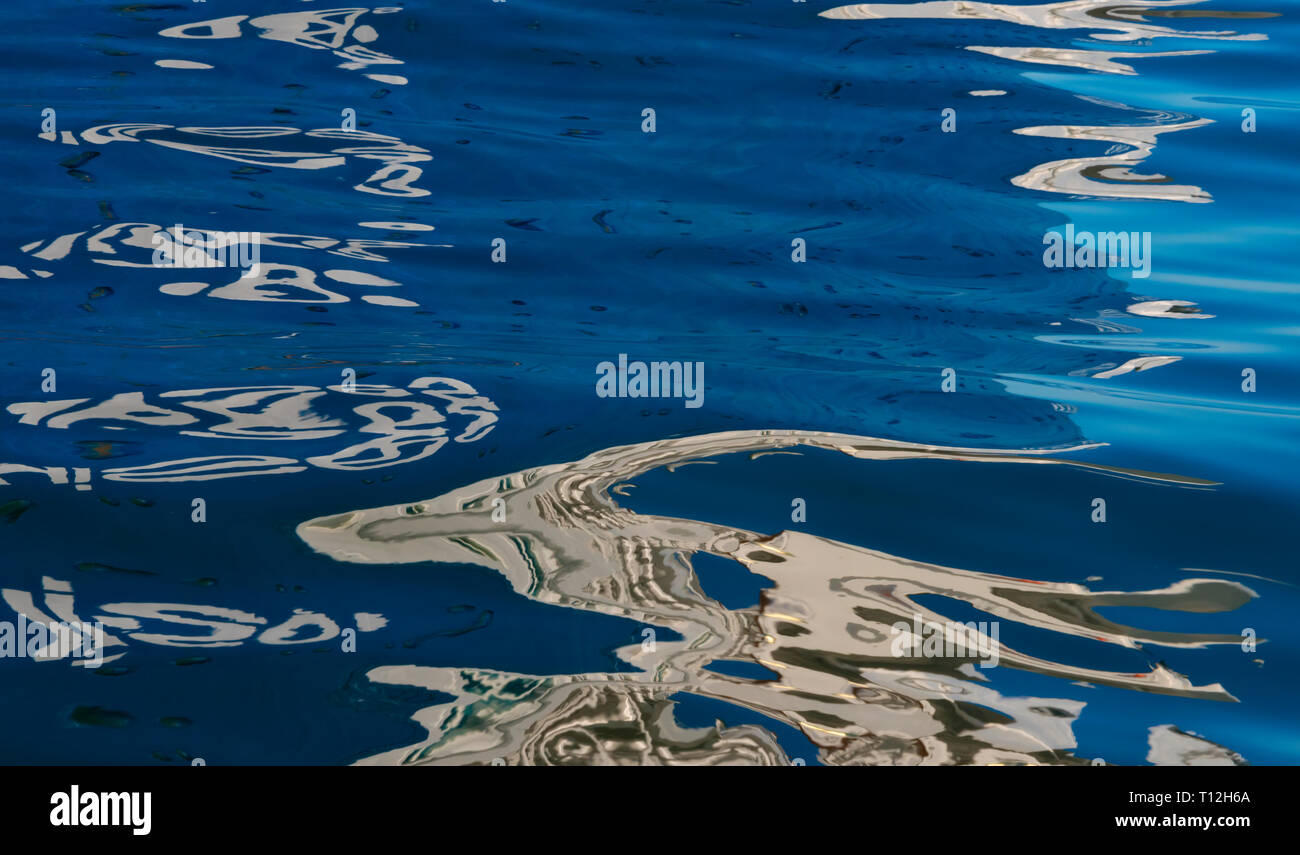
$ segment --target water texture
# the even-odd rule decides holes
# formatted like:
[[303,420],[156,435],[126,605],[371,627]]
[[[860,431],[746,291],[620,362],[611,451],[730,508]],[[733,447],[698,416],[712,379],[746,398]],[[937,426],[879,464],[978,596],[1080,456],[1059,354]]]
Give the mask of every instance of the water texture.
[[[1300,761],[1294,685],[1300,654],[1292,531],[1297,510],[1297,226],[1300,46],[1294,1],[989,3],[637,2],[437,2],[349,8],[286,0],[148,3],[24,1],[5,4],[2,166],[11,197],[0,236],[0,676],[8,690],[0,760],[11,763],[836,765],[1053,764],[1293,764]],[[97,622],[104,632],[99,667],[18,634],[37,623]],[[654,378],[656,397],[638,396],[637,363],[679,363]],[[950,628],[934,648],[921,643],[930,626]]]

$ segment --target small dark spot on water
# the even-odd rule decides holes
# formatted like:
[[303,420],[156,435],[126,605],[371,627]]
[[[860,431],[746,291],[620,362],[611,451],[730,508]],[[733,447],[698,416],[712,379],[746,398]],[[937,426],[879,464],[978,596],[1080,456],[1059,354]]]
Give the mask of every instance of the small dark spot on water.
[[177,11],[190,8],[188,5],[170,4],[157,4],[137,3],[113,7],[113,11],[124,15],[144,11]]
[[103,574],[109,573],[142,576],[156,576],[157,574],[150,571],[122,568],[96,562],[79,562],[75,566],[78,571],[83,572]]
[[70,170],[74,169],[99,156],[100,152],[96,151],[83,151],[70,156],[59,162],[59,165]]
[[16,499],[8,502],[0,506],[0,516],[4,517],[8,523],[14,523],[28,510],[34,506],[34,503],[29,500],[21,499]]
[[193,724],[192,720],[182,716],[164,716],[158,721],[163,727],[174,728],[187,727]]
[[68,717],[77,726],[124,728],[133,723],[134,719],[130,714],[123,711],[109,710],[99,706],[77,706]]

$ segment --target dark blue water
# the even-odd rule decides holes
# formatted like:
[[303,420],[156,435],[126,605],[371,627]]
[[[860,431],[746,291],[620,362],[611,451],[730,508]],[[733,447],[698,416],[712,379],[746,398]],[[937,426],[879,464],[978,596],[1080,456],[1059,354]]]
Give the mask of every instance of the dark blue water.
[[[256,0],[133,4],[56,1],[5,5],[5,246],[0,251],[0,622],[67,612],[106,622],[119,643],[99,669],[16,656],[0,659],[9,696],[0,760],[25,763],[678,762],[864,763],[961,762],[1300,762],[1293,681],[1300,664],[1292,527],[1297,509],[1297,193],[1297,4],[1285,2],[1007,5],[920,3],[835,9],[811,2],[407,3],[370,9]],[[904,587],[854,548],[960,573],[906,600],[953,621],[1000,620],[1000,643],[1030,658],[985,670],[882,656],[851,624],[889,628],[878,604],[840,615],[846,578]],[[361,532],[342,546],[313,539],[307,521],[445,498],[437,523],[483,532],[493,505],[466,486],[569,462],[585,478],[619,475],[611,493],[539,492],[518,506],[543,521],[515,533],[514,478],[498,535],[405,551]],[[700,440],[695,467],[579,461],[612,448],[768,429],[850,436],[755,458],[753,443]],[[703,363],[703,400],[598,396],[598,364],[628,359]],[[156,267],[153,236],[178,224],[189,231],[257,233],[261,269]],[[1149,232],[1148,276],[1128,266],[1047,268],[1044,233]],[[781,547],[799,571],[770,574],[712,541],[691,542],[664,519],[811,538]],[[986,574],[1045,584],[1053,592],[1035,618],[1008,605]],[[874,438],[909,444],[898,460],[846,455]],[[1078,617],[1090,608],[1110,625],[1169,634],[1164,645]],[[1166,593],[1191,580],[1222,580],[1189,603]],[[1180,674],[1162,689],[1112,675]],[[1020,463],[968,459],[981,450],[1020,453]],[[1024,452],[1095,466],[1035,465]],[[713,650],[718,654],[685,661],[673,645]]]

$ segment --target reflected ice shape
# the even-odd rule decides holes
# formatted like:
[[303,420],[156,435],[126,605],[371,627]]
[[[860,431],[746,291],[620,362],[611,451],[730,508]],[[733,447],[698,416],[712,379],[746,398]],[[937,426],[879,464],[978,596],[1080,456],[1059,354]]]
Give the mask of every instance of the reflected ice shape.
[[[288,43],[315,50],[329,50],[341,61],[338,68],[365,71],[373,67],[401,66],[403,61],[368,46],[377,40],[378,34],[372,25],[356,23],[365,14],[383,15],[401,11],[400,7],[351,7],[334,9],[279,13],[250,18],[246,15],[234,15],[170,27],[159,31],[161,36],[180,39],[223,39],[238,38],[244,35],[244,25],[261,32],[252,33],[261,38]],[[408,81],[402,75],[366,73],[367,78],[391,85],[404,85]]]
[[[12,403],[5,408],[22,425],[60,430],[79,429],[140,431],[149,428],[166,428],[186,437],[267,442],[325,440],[359,434],[370,438],[334,451],[303,458],[243,454],[186,458],[145,465],[105,468],[97,474],[108,481],[136,483],[174,483],[305,471],[309,467],[350,471],[384,468],[429,457],[451,441],[464,444],[484,438],[498,420],[496,405],[465,382],[447,377],[420,377],[403,388],[380,384],[357,384],[330,386],[253,386],[183,390],[158,393],[156,403],[145,400],[143,392],[124,392],[98,402],[85,398]],[[3,475],[30,474],[48,478],[54,484],[68,484],[68,467],[0,463],[0,485],[8,484]],[[92,473],[88,467],[74,467],[73,482],[78,489],[90,489]]]
[[1200,127],[1212,123],[1211,119],[1196,119],[1168,124],[1139,126],[1041,126],[1016,129],[1015,133],[1028,136],[1103,141],[1129,147],[1125,150],[1089,157],[1074,157],[1041,164],[1011,180],[1015,186],[1048,192],[1127,199],[1147,199],[1205,203],[1212,202],[1211,195],[1198,186],[1173,184],[1164,174],[1136,174],[1130,169],[1145,160],[1154,150],[1157,135]]
[[[169,647],[224,648],[241,646],[247,642],[278,646],[316,644],[338,637],[341,625],[324,613],[295,607],[283,621],[240,610],[206,604],[157,602],[116,602],[77,606],[71,581],[43,576],[42,587],[35,592],[11,588],[0,589],[0,600],[15,613],[34,623],[51,626],[59,622],[66,624],[93,624],[101,626],[103,658],[93,665],[87,660],[76,660],[72,664],[93,667],[125,657],[131,642]],[[388,623],[382,614],[359,612],[352,617],[357,632],[371,632],[382,628]],[[37,661],[55,661],[68,657],[67,649]]]
[[[80,139],[89,144],[100,145],[118,142],[146,142],[166,148],[210,156],[255,166],[315,170],[341,166],[350,161],[378,161],[384,164],[353,189],[370,194],[415,198],[429,195],[429,191],[413,185],[423,175],[423,168],[413,165],[433,160],[428,150],[405,142],[396,137],[367,131],[326,128],[305,131],[283,126],[182,127],[154,123],[116,123],[92,127],[81,132]],[[318,151],[284,150],[264,145],[235,145],[234,141],[277,139],[294,136],[294,149],[323,149]],[[75,134],[64,130],[61,142],[80,145]],[[55,132],[43,132],[37,137],[55,142]],[[233,144],[217,144],[214,140],[230,140]]]
[[1128,75],[1137,75],[1136,69],[1116,60],[1159,57],[1186,56],[1214,53],[1209,50],[1195,50],[1160,52],[1130,52],[1056,48],[1052,47],[1017,47],[967,46],[966,49],[1016,61],[1039,64],[1060,65],[1088,70]]
[[[206,296],[220,299],[263,302],[319,303],[347,303],[351,297],[321,286],[318,275],[334,283],[363,287],[397,288],[400,282],[356,269],[331,267],[319,270],[293,264],[262,262],[256,274],[241,275],[231,272],[236,278],[230,283],[210,288],[214,283],[188,280],[194,276],[217,275],[211,268],[183,268],[181,274],[188,279],[165,283],[158,288],[163,293],[176,296],[192,296],[206,291]],[[155,237],[169,232],[172,227],[140,222],[123,222],[27,243],[20,250],[40,262],[62,261],[79,254],[94,263],[113,267],[158,269],[154,261]],[[381,253],[388,250],[442,245],[362,238],[333,238],[324,236],[263,232],[226,232],[222,230],[184,227],[186,234],[198,234],[199,246],[214,244],[218,235],[238,235],[239,240],[255,243],[260,247],[323,252],[350,260],[385,263],[390,259]],[[53,273],[42,268],[29,268],[25,271],[13,266],[0,267],[0,278],[25,279],[35,276],[48,279]],[[416,307],[417,301],[385,294],[362,294],[361,301],[380,305]]]
[[1181,319],[1208,319],[1216,316],[1201,311],[1195,302],[1183,300],[1157,300],[1136,303],[1128,307],[1126,311],[1131,314],[1148,317],[1155,317]]
[[[916,19],[993,20],[1046,29],[1089,29],[1091,38],[1103,41],[1129,42],[1162,37],[1254,41],[1267,39],[1262,33],[1240,34],[1233,31],[1189,31],[1151,24],[1143,18],[1144,13],[1166,7],[1186,7],[1206,0],[1147,0],[1137,5],[1120,5],[1111,0],[1067,0],[1063,2],[1034,5],[1009,5],[957,0],[935,0],[931,2],[887,4],[856,4],[836,7],[819,13],[822,17],[847,20]],[[1197,12],[1217,18],[1247,18],[1270,17],[1274,13],[1209,11],[1193,10],[1184,17],[1195,17]]]
[[205,63],[195,61],[172,59],[155,60],[155,65],[162,68],[166,68],[184,70],[207,70],[215,68],[212,65]]
[[677,725],[669,695],[662,687],[618,679],[620,675],[538,677],[482,670],[401,666],[375,668],[366,675],[372,682],[410,686],[450,693],[458,699],[450,705],[425,708],[412,717],[439,738],[431,742],[364,759],[358,765],[738,765],[790,765],[790,761],[769,730],[754,725],[689,729]]
[[1144,356],[1131,359],[1121,365],[1114,367],[1102,366],[1103,370],[1092,375],[1094,379],[1107,379],[1129,373],[1145,371],[1157,367],[1174,363],[1181,360],[1181,356]]
[[1240,754],[1196,734],[1183,731],[1172,724],[1150,727],[1148,738],[1149,750],[1146,760],[1157,765],[1192,766],[1244,766],[1248,764]]
[[[1150,23],[1146,17],[1163,16],[1180,19],[1198,17],[1253,19],[1276,16],[1270,12],[1164,9],[1193,6],[1205,0],[1152,0],[1136,6],[1118,6],[1110,0],[1080,0],[1034,5],[1008,5],[960,0],[936,0],[932,2],[888,4],[859,4],[836,7],[820,13],[822,17],[844,20],[935,19],[1000,21],[1051,30],[1086,29],[1094,42],[1146,42],[1158,38],[1239,41],[1264,41],[1266,35],[1225,30],[1185,30]],[[1211,195],[1197,186],[1172,184],[1164,175],[1137,175],[1129,170],[1151,154],[1158,134],[1194,128],[1211,122],[1206,118],[1150,126],[1054,126],[1017,129],[1018,134],[1069,139],[1094,139],[1129,147],[1126,151],[1094,157],[1071,158],[1042,164],[1011,180],[1017,186],[1040,191],[1124,199],[1148,199],[1193,202],[1212,202]],[[967,49],[1015,61],[1071,67],[1090,71],[1134,75],[1134,67],[1118,60],[1196,55],[1215,52],[1207,49],[1158,52],[1094,50],[1088,47],[966,45]]]
[[[446,691],[454,700],[422,709],[413,718],[430,732],[427,741],[362,760],[376,763],[604,762],[668,763],[680,746],[669,731],[670,718],[633,714],[631,709],[664,711],[662,703],[679,691],[722,700],[796,726],[818,746],[823,763],[1076,763],[1071,723],[1084,704],[1064,699],[1006,697],[986,685],[968,658],[894,656],[889,629],[897,622],[944,620],[916,597],[933,593],[961,601],[993,617],[1129,648],[1147,644],[1188,647],[1239,643],[1237,636],[1146,631],[1109,622],[1095,611],[1102,606],[1141,606],[1207,612],[1235,609],[1256,595],[1238,582],[1189,578],[1158,591],[1091,591],[1082,585],[1026,580],[933,565],[789,530],[770,536],[701,521],[642,515],[620,508],[610,494],[620,482],[652,470],[730,453],[754,454],[807,446],[866,460],[928,459],[971,462],[1063,465],[1172,485],[1203,486],[1212,482],[1053,458],[1047,450],[1013,452],[922,445],[843,434],[776,430],[718,433],[607,449],[571,463],[544,466],[471,484],[427,501],[348,512],[304,522],[296,532],[313,549],[341,561],[365,564],[448,562],[476,564],[502,573],[516,591],[536,601],[630,618],[682,636],[616,651],[636,672],[536,676],[457,667],[389,666],[369,671],[370,681]],[[1104,671],[1059,663],[1000,645],[1001,664],[1059,678],[1187,697],[1233,700],[1219,684],[1198,686],[1162,665],[1143,675]],[[729,610],[703,593],[691,566],[695,552],[725,557],[773,581],[756,609]],[[639,728],[637,739],[611,754],[596,753],[589,724],[599,708],[665,727],[663,732]],[[705,670],[719,659],[758,663],[775,672],[772,680],[744,679]],[[586,711],[585,735],[568,740],[573,708]],[[774,744],[749,743],[750,755],[765,757]]]

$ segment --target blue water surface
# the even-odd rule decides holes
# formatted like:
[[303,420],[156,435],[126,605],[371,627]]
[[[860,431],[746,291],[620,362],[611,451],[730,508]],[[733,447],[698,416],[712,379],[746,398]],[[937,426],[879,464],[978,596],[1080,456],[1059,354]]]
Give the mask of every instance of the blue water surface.
[[[0,10],[8,84],[0,112],[7,193],[0,253],[0,465],[0,514],[0,621],[17,621],[21,593],[39,605],[68,590],[83,618],[112,604],[185,604],[255,615],[258,634],[304,610],[350,627],[360,612],[385,618],[344,654],[338,640],[274,645],[246,636],[221,647],[127,640],[124,656],[95,670],[19,657],[0,659],[7,696],[0,760],[15,763],[352,763],[426,738],[411,716],[449,694],[370,680],[372,668],[409,665],[545,676],[637,671],[617,650],[641,644],[644,620],[533,599],[475,562],[350,563],[313,551],[295,532],[309,518],[439,497],[471,483],[626,445],[727,431],[806,430],[973,449],[1062,449],[1061,458],[1198,480],[1193,484],[1125,478],[1090,469],[929,459],[857,461],[824,449],[645,472],[614,500],[633,511],[766,533],[794,530],[927,564],[1105,591],[1154,591],[1194,578],[1237,580],[1256,596],[1230,612],[1101,608],[1106,619],[1145,629],[1267,639],[1251,652],[1238,645],[1121,647],[1004,619],[1001,642],[1071,666],[1137,674],[1163,664],[1198,686],[1219,683],[1236,701],[1151,693],[1003,667],[982,674],[1000,695],[1084,702],[1062,756],[1144,765],[1150,728],[1171,725],[1259,765],[1300,763],[1294,684],[1300,665],[1296,560],[1299,286],[1296,276],[1300,38],[1294,1],[1156,4],[1119,18],[1089,6],[1075,27],[1047,27],[1045,8],[1013,3],[955,19],[943,3],[882,5],[869,17],[830,14],[833,3],[763,1],[411,2],[348,9],[280,0],[124,4],[118,0],[15,0]],[[403,391],[424,377],[454,378],[491,402],[492,431],[470,436],[467,415],[445,411],[446,444],[404,446],[391,466],[309,463],[380,435],[364,430],[347,392],[327,392],[347,380]],[[259,248],[271,278],[241,289],[238,270],[151,267],[150,235],[173,226],[285,236]],[[704,363],[704,401],[598,397],[596,364],[619,357]],[[158,414],[245,386],[327,391],[279,410],[260,438]],[[790,719],[709,697],[668,691],[681,728],[767,727],[788,760],[836,762]],[[1045,267],[1045,232],[1150,232],[1150,270]],[[229,455],[289,459],[255,474],[199,480],[109,478],[110,470]],[[730,610],[760,608],[771,580],[704,553],[694,559],[700,587]],[[958,621],[989,619],[969,602],[925,602]],[[58,427],[56,416],[122,396],[118,406]],[[762,681],[773,673],[754,662],[714,671]],[[145,631],[200,633],[145,618]]]

